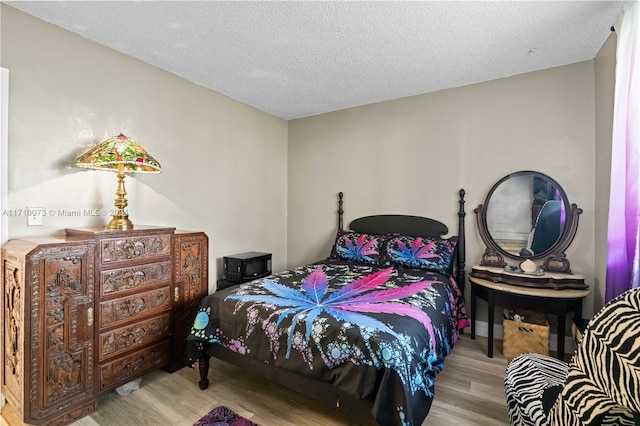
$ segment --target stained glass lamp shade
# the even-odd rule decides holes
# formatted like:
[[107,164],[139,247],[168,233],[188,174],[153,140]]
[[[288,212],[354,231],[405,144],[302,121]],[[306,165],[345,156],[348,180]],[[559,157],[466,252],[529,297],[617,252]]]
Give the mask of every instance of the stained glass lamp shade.
[[118,210],[107,226],[108,229],[114,230],[133,229],[133,223],[128,219],[128,215],[125,209],[128,203],[125,197],[124,172],[145,173],[160,173],[161,165],[140,145],[134,140],[122,134],[105,141],[78,157],[75,164],[79,167],[113,171],[118,173],[118,185],[116,194],[115,205]]

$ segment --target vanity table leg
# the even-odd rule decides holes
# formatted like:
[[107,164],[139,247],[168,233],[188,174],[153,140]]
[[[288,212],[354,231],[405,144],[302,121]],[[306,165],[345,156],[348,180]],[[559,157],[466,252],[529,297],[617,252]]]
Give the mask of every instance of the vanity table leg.
[[493,350],[494,328],[494,315],[495,301],[494,292],[490,291],[488,293],[488,353],[488,357],[493,359]]
[[574,318],[577,319],[581,320],[582,318],[582,300],[580,299],[575,302],[574,314]]
[[561,304],[558,314],[557,328],[558,326],[557,334],[557,358],[564,361],[564,349],[565,337],[566,315],[566,306],[563,304]]
[[477,296],[475,292],[475,286],[472,282],[471,293],[471,334],[470,336],[472,340],[475,340],[476,335],[475,331],[476,325],[476,312],[477,300]]

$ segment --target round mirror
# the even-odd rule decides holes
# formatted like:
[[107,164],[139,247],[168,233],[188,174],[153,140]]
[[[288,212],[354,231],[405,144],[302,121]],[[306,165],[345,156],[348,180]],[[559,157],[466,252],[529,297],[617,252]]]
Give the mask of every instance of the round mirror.
[[565,272],[569,272],[569,263],[564,255],[564,251],[572,241],[577,227],[578,216],[582,211],[575,205],[571,205],[563,188],[552,178],[542,173],[533,171],[519,171],[503,177],[492,187],[484,203],[476,209],[480,234],[487,247],[482,264],[493,266],[506,266],[502,255],[521,260],[548,258],[542,269]]

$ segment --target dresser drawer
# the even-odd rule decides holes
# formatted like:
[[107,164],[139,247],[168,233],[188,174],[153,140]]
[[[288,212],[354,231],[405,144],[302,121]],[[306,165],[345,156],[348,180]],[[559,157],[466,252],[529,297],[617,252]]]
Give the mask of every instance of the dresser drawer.
[[133,289],[137,289],[161,283],[168,283],[171,281],[172,269],[171,261],[153,263],[100,271],[100,297],[109,296]]
[[148,372],[166,365],[168,361],[170,346],[168,340],[153,346],[120,358],[111,362],[100,364],[99,369],[99,392],[109,390],[128,382],[143,375]]
[[116,265],[121,262],[127,262],[139,260],[160,260],[171,255],[172,234],[159,234],[155,235],[109,238],[100,239],[100,250],[101,266],[107,266]]
[[170,332],[170,314],[166,314],[162,316],[142,321],[106,332],[100,334],[99,341],[99,361],[103,361],[108,358],[155,341],[161,340],[168,337]]
[[170,288],[168,286],[136,294],[107,301],[100,302],[99,309],[99,323],[100,329],[104,329],[122,324],[140,317],[169,310],[171,302],[170,297]]

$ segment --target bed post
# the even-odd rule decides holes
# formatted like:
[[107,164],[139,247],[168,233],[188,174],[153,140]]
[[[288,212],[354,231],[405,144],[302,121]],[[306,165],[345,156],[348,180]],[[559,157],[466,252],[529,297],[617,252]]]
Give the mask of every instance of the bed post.
[[465,201],[464,200],[465,193],[464,189],[460,189],[459,193],[458,232],[457,255],[457,283],[464,297],[465,281],[465,264],[466,260],[465,249],[465,223],[464,223],[466,214],[464,208]]
[[343,214],[344,212],[342,207],[343,203],[343,192],[339,192],[338,195],[338,231],[344,229],[343,226]]
[[203,354],[199,360],[199,372],[200,376],[199,387],[202,391],[208,388],[209,382],[208,377],[209,365],[210,356],[203,352]]

